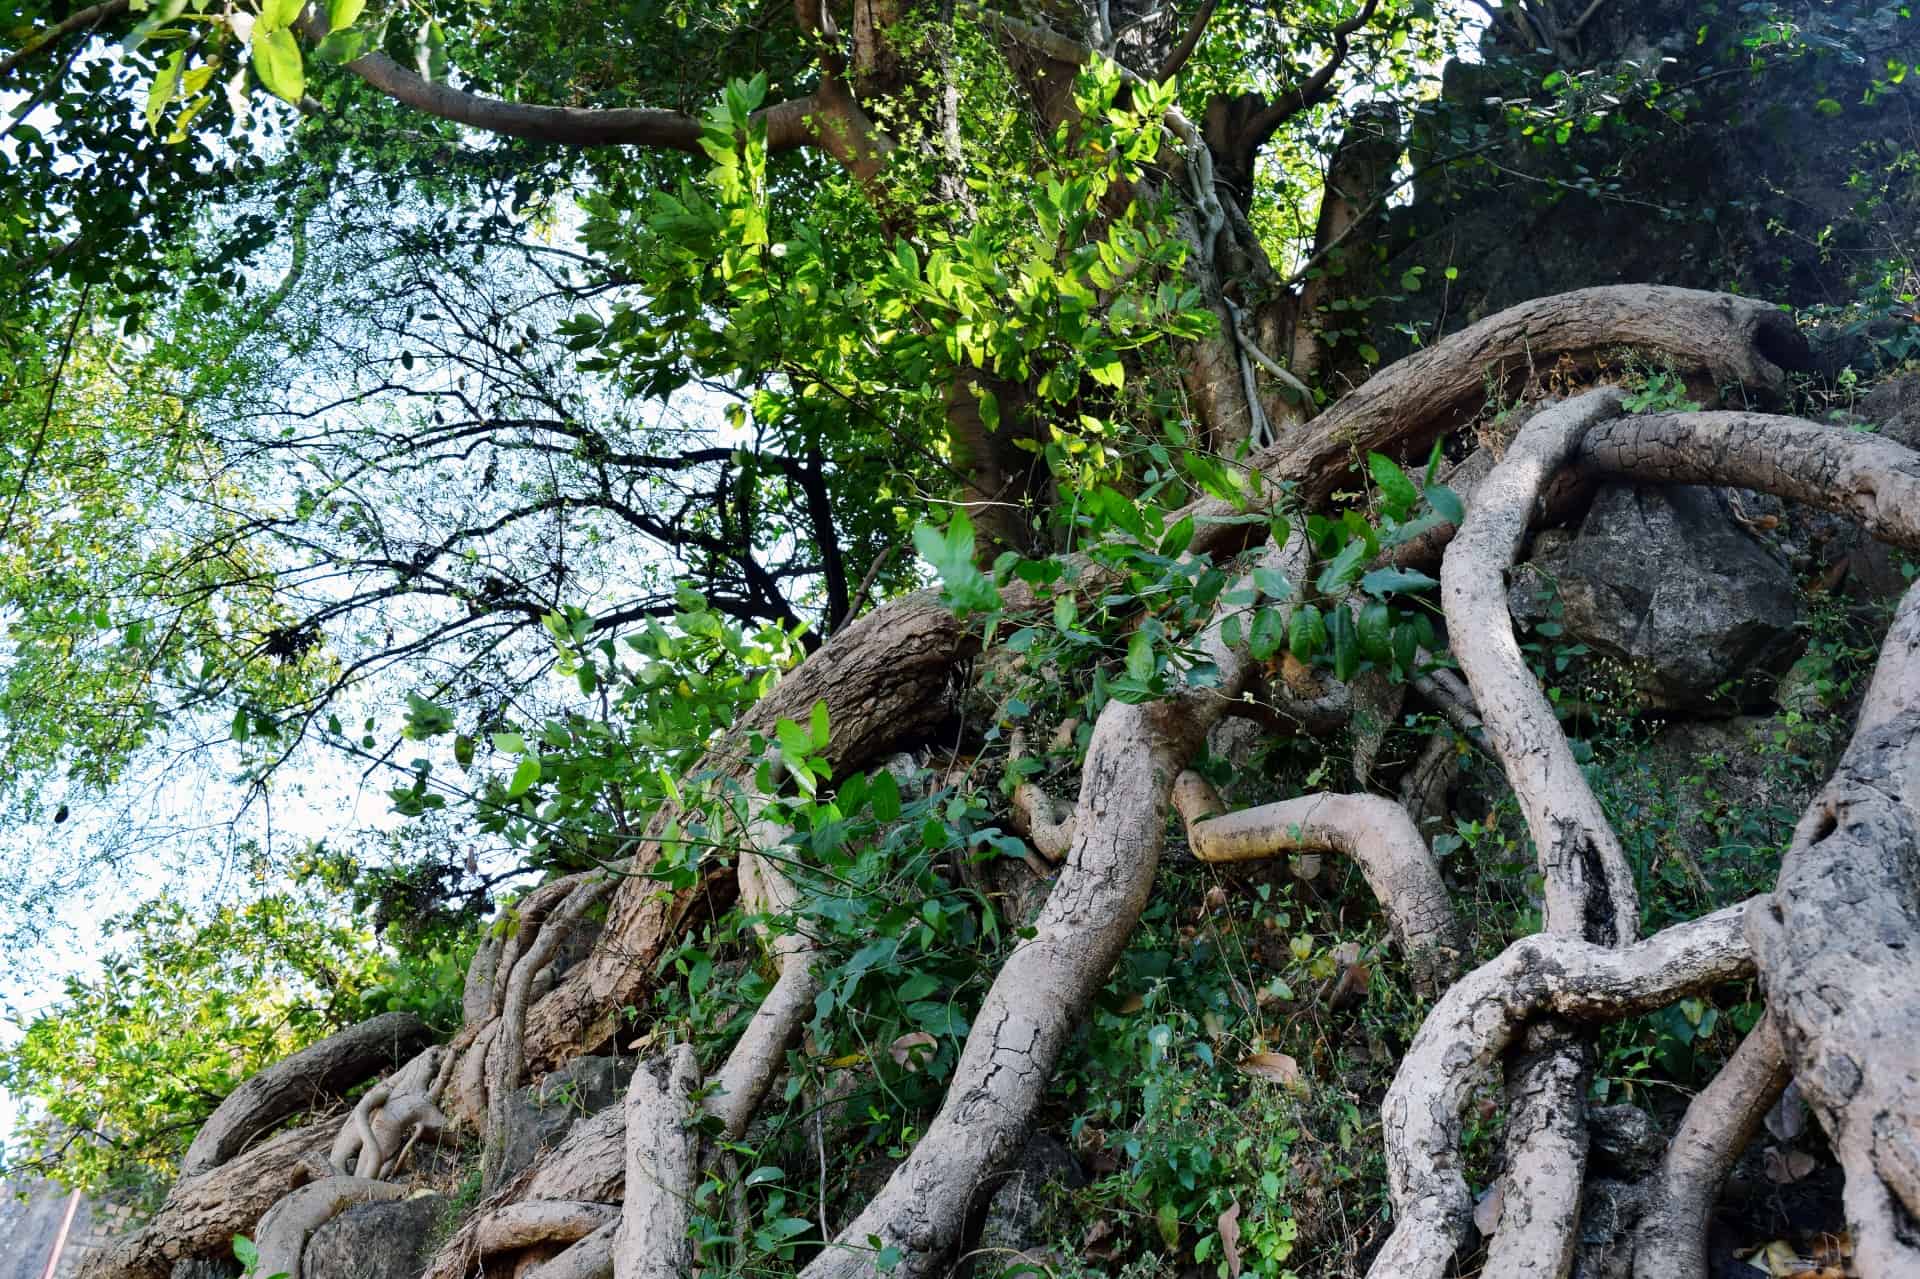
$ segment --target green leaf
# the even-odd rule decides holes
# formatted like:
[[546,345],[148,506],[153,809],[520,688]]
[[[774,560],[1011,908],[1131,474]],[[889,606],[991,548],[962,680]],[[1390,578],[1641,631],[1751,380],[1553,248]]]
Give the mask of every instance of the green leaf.
[[1391,626],[1391,609],[1384,603],[1375,599],[1362,607],[1356,620],[1357,637],[1361,653],[1369,660],[1385,667],[1392,659]]
[[1136,630],[1129,641],[1125,667],[1128,676],[1142,685],[1152,680],[1155,671],[1155,663],[1152,640],[1144,630]]
[[897,820],[901,812],[901,801],[897,780],[891,772],[882,769],[874,775],[870,789],[870,802],[874,818],[883,825]]
[[1322,595],[1331,595],[1342,591],[1354,581],[1359,574],[1367,554],[1367,547],[1364,540],[1356,538],[1347,543],[1321,573],[1316,583],[1316,588]]
[[245,1236],[235,1236],[232,1243],[232,1250],[235,1257],[244,1267],[251,1269],[258,1265],[259,1259],[259,1252],[254,1242]]
[[1403,519],[1419,500],[1419,491],[1401,467],[1391,459],[1377,452],[1370,452],[1368,456],[1369,470],[1380,493],[1385,511],[1396,520]]
[[178,50],[173,55],[155,76],[149,88],[145,110],[146,123],[150,132],[155,129],[168,104],[172,101],[178,89],[185,55],[183,50]]
[[1294,586],[1285,575],[1276,569],[1263,566],[1254,569],[1252,575],[1254,584],[1264,596],[1276,601],[1286,600],[1294,593]]
[[1464,522],[1465,514],[1463,501],[1453,489],[1441,484],[1431,484],[1423,491],[1429,505],[1448,522],[1457,526]]
[[1368,572],[1360,581],[1362,590],[1379,598],[1391,593],[1417,591],[1438,585],[1437,581],[1426,574],[1416,570],[1393,567],[1387,567]]
[[1174,524],[1161,539],[1158,549],[1158,554],[1171,558],[1177,558],[1185,552],[1191,544],[1195,533],[1195,522],[1192,515],[1187,515]]
[[540,780],[542,769],[538,756],[528,755],[520,761],[516,767],[508,784],[506,793],[509,798],[516,798],[524,794],[536,783]]
[[463,768],[470,768],[474,758],[475,744],[473,739],[469,734],[462,733],[455,736],[453,751],[456,763]]
[[790,767],[802,763],[811,752],[811,735],[793,720],[782,718],[776,723],[776,736],[780,752]]
[[811,709],[810,716],[810,735],[812,751],[818,752],[826,749],[829,739],[829,715],[828,708],[824,700],[816,700]]
[[337,33],[351,26],[366,8],[366,0],[329,0],[329,33]]
[[1157,1230],[1163,1242],[1169,1250],[1178,1251],[1180,1235],[1180,1221],[1176,1207],[1171,1201],[1163,1200],[1156,1209],[1155,1220]]
[[291,28],[305,6],[306,0],[261,0],[255,31],[263,27],[269,30],[278,30]]
[[1359,670],[1360,653],[1356,623],[1351,611],[1346,608],[1336,608],[1326,617],[1335,677],[1342,681],[1350,681]]
[[975,538],[973,525],[964,510],[957,510],[945,534],[925,522],[915,525],[913,536],[916,549],[942,579],[944,601],[958,613],[993,610],[999,606],[999,594],[991,579],[975,565]]
[[270,92],[291,103],[297,104],[305,93],[304,76],[300,49],[291,32],[283,28],[263,31],[261,24],[255,26],[252,43],[254,68],[261,82]]
[[1325,645],[1326,630],[1322,614],[1315,605],[1301,605],[1293,614],[1289,630],[1289,648],[1294,657],[1302,663],[1310,661],[1314,654]]
[[1088,358],[1087,371],[1094,381],[1118,391],[1123,388],[1125,380],[1125,369],[1118,355],[1110,351],[1093,352]]
[[749,1188],[778,1181],[784,1177],[784,1170],[775,1166],[761,1166],[750,1172],[743,1180],[743,1186]]
[[512,755],[524,754],[527,748],[522,734],[517,732],[498,732],[491,735],[491,742],[495,750]]

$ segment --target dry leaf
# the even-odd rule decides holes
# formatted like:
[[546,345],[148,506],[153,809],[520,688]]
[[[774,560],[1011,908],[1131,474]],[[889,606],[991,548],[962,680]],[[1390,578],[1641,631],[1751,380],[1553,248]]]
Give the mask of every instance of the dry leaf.
[[1113,1223],[1104,1217],[1093,1222],[1084,1236],[1080,1250],[1089,1260],[1110,1261],[1118,1257],[1118,1241]]
[[1774,1184],[1785,1185],[1801,1180],[1813,1172],[1818,1165],[1814,1157],[1804,1151],[1770,1148],[1764,1153],[1763,1164],[1765,1174]]
[[1120,1003],[1116,1011],[1120,1014],[1132,1014],[1141,1011],[1144,1006],[1143,997],[1136,993],[1127,995]]
[[1304,1091],[1306,1086],[1297,1061],[1288,1054],[1263,1052],[1250,1055],[1237,1063],[1239,1069],[1251,1076],[1281,1085],[1295,1091]]
[[1483,1238],[1490,1238],[1497,1232],[1504,1205],[1504,1194],[1501,1183],[1495,1182],[1477,1200],[1473,1215],[1474,1225]]
[[890,1046],[890,1053],[897,1064],[910,1072],[917,1072],[923,1062],[931,1056],[938,1041],[930,1034],[923,1031],[916,1031],[900,1036]]
[[1209,889],[1205,896],[1205,904],[1210,911],[1217,912],[1224,910],[1228,904],[1228,895],[1225,889],[1218,884]]
[[1242,1258],[1238,1247],[1241,1236],[1239,1224],[1240,1207],[1236,1199],[1217,1219],[1216,1224],[1221,1237],[1223,1254],[1227,1265],[1230,1279],[1239,1279],[1243,1268]]

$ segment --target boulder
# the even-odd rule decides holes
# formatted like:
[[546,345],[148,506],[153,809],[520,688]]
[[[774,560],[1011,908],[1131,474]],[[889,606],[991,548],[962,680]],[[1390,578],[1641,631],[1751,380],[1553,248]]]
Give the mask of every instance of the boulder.
[[1059,1259],[1045,1252],[1059,1231],[1049,1229],[1048,1190],[1086,1186],[1086,1176],[1068,1149],[1054,1137],[1038,1132],[1031,1137],[1013,1166],[1002,1176],[987,1207],[979,1235],[976,1255],[982,1260],[973,1270],[975,1276],[1047,1275],[1058,1269]]
[[582,1056],[544,1077],[541,1081],[518,1091],[508,1109],[504,1130],[501,1179],[505,1181],[531,1165],[540,1152],[558,1145],[577,1121],[615,1104],[621,1097],[632,1072],[632,1062],[606,1056]]
[[1876,428],[1879,433],[1912,449],[1920,450],[1920,374],[1909,374],[1880,382],[1855,408],[1855,414]]
[[302,1279],[418,1279],[430,1259],[436,1226],[447,1202],[435,1194],[422,1197],[354,1206],[321,1226],[310,1236],[301,1260]]
[[1515,573],[1508,604],[1516,619],[1531,626],[1557,620],[1565,636],[1625,665],[1637,690],[1651,707],[1706,709],[1752,702],[1790,658],[1796,612],[1793,576],[1781,555],[1752,532],[1752,520],[1727,491],[1687,487],[1602,486],[1574,535],[1538,538],[1532,558]]

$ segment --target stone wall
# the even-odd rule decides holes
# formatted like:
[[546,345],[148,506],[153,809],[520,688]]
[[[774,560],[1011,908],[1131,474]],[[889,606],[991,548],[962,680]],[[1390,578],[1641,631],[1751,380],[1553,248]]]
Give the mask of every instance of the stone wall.
[[[0,1279],[42,1279],[68,1208],[69,1192],[53,1182],[37,1181],[0,1181]],[[74,1279],[84,1261],[134,1225],[133,1208],[103,1200],[82,1197],[76,1207],[54,1279]]]

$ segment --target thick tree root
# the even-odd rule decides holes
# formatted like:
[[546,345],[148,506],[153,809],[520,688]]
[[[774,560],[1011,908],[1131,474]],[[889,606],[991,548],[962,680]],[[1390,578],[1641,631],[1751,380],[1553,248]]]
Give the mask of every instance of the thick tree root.
[[577,1241],[558,1255],[526,1272],[524,1279],[610,1279],[613,1275],[613,1245],[620,1224],[617,1218]]
[[1434,1007],[1401,1063],[1382,1108],[1395,1229],[1368,1273],[1375,1279],[1439,1279],[1472,1227],[1473,1199],[1462,1174],[1459,1144],[1463,1113],[1475,1089],[1487,1080],[1494,1064],[1533,1020],[1548,1015],[1581,1025],[1646,1012],[1724,982],[1751,975],[1754,964],[1741,927],[1749,904],[1744,903],[1669,929],[1623,950],[1596,946],[1577,939],[1542,934],[1518,940],[1491,961],[1461,979]]
[[1638,928],[1638,905],[1630,866],[1538,683],[1520,653],[1507,607],[1504,575],[1518,552],[1536,501],[1590,427],[1620,413],[1621,393],[1606,388],[1544,410],[1531,420],[1478,489],[1475,504],[1444,555],[1441,593],[1453,648],[1481,712],[1485,733],[1504,769],[1534,841],[1545,884],[1546,923],[1550,931],[1611,946],[1631,941]]
[[386,1013],[326,1038],[254,1074],[221,1102],[197,1133],[180,1167],[182,1180],[204,1174],[234,1158],[253,1139],[294,1114],[313,1109],[316,1097],[338,1096],[374,1074],[394,1068],[421,1050],[431,1036],[423,1023],[410,1012]]
[[[1015,788],[1010,798],[1012,825],[1016,831],[1026,836],[1035,851],[1049,863],[1057,863],[1065,857],[1072,844],[1074,814],[1071,808],[1058,803],[1037,783],[1022,780]],[[1017,729],[1010,737],[1009,761],[1020,759],[1024,755],[1025,737]]]
[[328,1161],[337,1175],[350,1175],[376,1180],[397,1162],[401,1149],[422,1134],[443,1131],[447,1122],[433,1101],[432,1090],[439,1078],[446,1049],[431,1046],[393,1076],[361,1097],[331,1149]]
[[644,1061],[635,1073],[626,1098],[625,1171],[624,1204],[613,1246],[613,1269],[616,1279],[680,1279],[691,1272],[693,1257],[688,1228],[694,1185],[699,1169],[698,1136],[687,1126],[695,1105],[691,1097],[701,1080],[692,1047],[682,1044],[665,1056]]
[[1253,860],[1291,852],[1318,851],[1342,853],[1356,862],[1379,903],[1395,937],[1408,958],[1417,988],[1430,995],[1445,986],[1457,972],[1465,943],[1436,863],[1405,810],[1390,799],[1368,794],[1309,795],[1227,814],[1213,786],[1189,769],[1176,780],[1172,799],[1185,823],[1189,845],[1198,859],[1216,864]]
[[[1084,768],[1073,845],[1034,927],[1034,936],[1008,958],[980,1007],[941,1109],[909,1157],[837,1240],[802,1272],[810,1279],[877,1274],[875,1244],[904,1254],[890,1273],[904,1279],[932,1273],[959,1239],[973,1190],[1016,1153],[1057,1058],[1087,1002],[1120,954],[1149,895],[1162,844],[1173,780],[1243,685],[1251,667],[1246,651],[1225,644],[1217,618],[1195,645],[1218,670],[1217,688],[1181,691],[1163,702],[1141,705],[1110,702],[1095,724]],[[1304,538],[1262,559],[1299,581],[1304,565]]]
[[1708,1273],[1707,1230],[1710,1212],[1734,1164],[1756,1135],[1767,1111],[1785,1089],[1789,1076],[1780,1039],[1769,1015],[1756,1025],[1709,1085],[1694,1098],[1656,1176],[1636,1234],[1634,1279],[1700,1279]]
[[287,1275],[291,1279],[301,1279],[301,1262],[308,1236],[347,1208],[364,1203],[403,1199],[409,1193],[404,1186],[360,1177],[334,1176],[299,1187],[278,1200],[261,1218],[254,1232],[254,1242],[260,1253],[256,1273],[262,1276]]
[[1909,590],[1890,628],[1853,737],[1832,779],[1806,812],[1783,862],[1777,888],[1747,920],[1767,999],[1800,1090],[1829,1137],[1846,1175],[1845,1203],[1859,1267],[1866,1275],[1920,1275],[1920,1037],[1920,584]]

